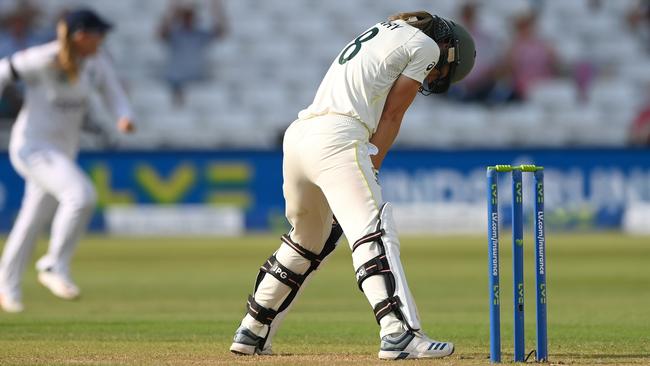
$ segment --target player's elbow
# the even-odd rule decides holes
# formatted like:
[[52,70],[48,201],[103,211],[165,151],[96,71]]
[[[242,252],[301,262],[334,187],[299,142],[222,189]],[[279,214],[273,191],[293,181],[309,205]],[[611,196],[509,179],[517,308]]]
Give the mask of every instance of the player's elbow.
[[394,125],[398,126],[401,124],[404,114],[404,112],[395,110],[385,110],[382,114],[380,119],[380,123],[382,123],[386,125]]

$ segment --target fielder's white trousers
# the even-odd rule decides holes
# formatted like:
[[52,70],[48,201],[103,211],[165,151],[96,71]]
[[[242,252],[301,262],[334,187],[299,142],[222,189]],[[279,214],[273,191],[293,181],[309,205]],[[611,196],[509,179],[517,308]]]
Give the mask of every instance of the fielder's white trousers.
[[[283,191],[286,204],[286,216],[293,229],[290,233],[291,239],[315,254],[320,253],[331,230],[333,214],[341,226],[350,245],[365,235],[376,230],[378,214],[382,203],[381,188],[376,180],[369,152],[372,147],[369,142],[370,133],[361,122],[349,117],[338,115],[327,115],[322,117],[295,121],[285,132],[283,146]],[[256,302],[264,307],[278,309],[289,293],[288,288],[272,276],[264,276],[254,296]],[[277,260],[296,273],[304,273],[311,263],[286,245],[281,245],[276,255]],[[388,296],[382,276],[371,276],[363,283],[364,293],[373,307]],[[353,264],[355,269],[381,253],[374,243],[359,247],[353,256]],[[401,323],[392,313],[381,320],[381,335],[403,331]],[[264,335],[264,327],[248,314],[242,323],[259,335]]]
[[73,157],[57,149],[37,147],[23,147],[10,152],[10,159],[15,169],[25,180],[25,192],[20,210],[6,243],[0,261],[0,292],[15,299],[21,299],[20,284],[27,260],[31,255],[38,236],[44,227],[54,215],[51,227],[50,241],[47,253],[37,261],[37,271],[49,270],[69,276],[71,257],[81,236],[85,230],[96,203],[96,193],[90,180],[76,164]]

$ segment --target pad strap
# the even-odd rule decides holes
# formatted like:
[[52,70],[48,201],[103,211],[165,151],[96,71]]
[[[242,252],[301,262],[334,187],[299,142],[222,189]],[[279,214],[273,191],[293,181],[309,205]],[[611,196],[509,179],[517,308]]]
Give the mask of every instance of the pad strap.
[[380,239],[384,234],[384,231],[385,230],[381,229],[374,232],[368,234],[359,239],[353,244],[352,251],[353,252],[362,244],[374,242]]
[[359,288],[363,293],[362,282],[369,277],[375,275],[385,275],[391,273],[388,261],[386,256],[387,255],[383,254],[379,256],[372,259],[365,263],[356,270],[356,275]]
[[247,313],[257,320],[263,324],[270,325],[273,320],[278,312],[271,309],[266,308],[258,304],[255,300],[253,296],[249,295],[247,303]]
[[261,270],[273,276],[279,281],[284,284],[296,291],[298,290],[304,281],[305,276],[297,274],[286,267],[280,263],[274,255],[273,255],[262,265]]
[[300,255],[311,262],[311,266],[312,270],[318,267],[322,260],[320,256],[308,250],[292,240],[291,240],[290,236],[286,234],[281,237],[282,242],[286,244],[296,251]]
[[398,296],[392,296],[376,304],[373,310],[378,324],[382,318],[390,313],[394,313],[398,319],[403,320],[403,317],[400,308],[400,300]]
[[342,228],[338,222],[335,217],[334,217],[330,234],[326,241],[324,246],[319,256],[321,260],[325,259],[335,249],[338,242],[343,233]]

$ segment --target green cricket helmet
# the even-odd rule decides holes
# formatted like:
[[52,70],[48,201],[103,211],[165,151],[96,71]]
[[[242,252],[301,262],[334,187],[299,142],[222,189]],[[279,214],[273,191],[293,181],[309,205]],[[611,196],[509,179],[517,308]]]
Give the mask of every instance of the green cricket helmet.
[[421,30],[440,45],[445,45],[448,47],[441,47],[441,54],[435,68],[439,70],[446,64],[450,65],[449,72],[446,77],[429,82],[424,81],[421,91],[423,94],[428,95],[432,93],[445,93],[449,88],[450,84],[458,82],[467,76],[473,68],[475,61],[476,53],[474,41],[472,37],[463,26],[453,21],[442,18],[435,15],[430,15],[431,19],[421,19],[424,21],[428,20],[428,23]]

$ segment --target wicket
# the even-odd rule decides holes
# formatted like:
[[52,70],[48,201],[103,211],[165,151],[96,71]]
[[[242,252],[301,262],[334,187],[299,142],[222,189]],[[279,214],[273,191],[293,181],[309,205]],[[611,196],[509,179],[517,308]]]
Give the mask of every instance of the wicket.
[[513,262],[514,320],[514,362],[523,362],[525,351],[524,322],[523,237],[523,210],[522,173],[529,172],[534,174],[534,215],[536,286],[536,332],[537,338],[536,359],[539,363],[548,360],[547,340],[546,283],[546,257],[544,223],[544,179],[543,168],[532,165],[511,166],[506,164],[487,167],[488,231],[489,268],[490,324],[490,360],[495,363],[501,362],[500,315],[499,254],[499,234],[498,191],[498,172],[512,173],[512,192],[513,196],[512,211]]

